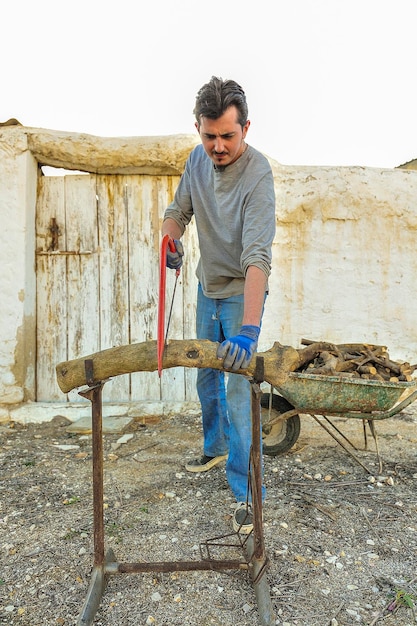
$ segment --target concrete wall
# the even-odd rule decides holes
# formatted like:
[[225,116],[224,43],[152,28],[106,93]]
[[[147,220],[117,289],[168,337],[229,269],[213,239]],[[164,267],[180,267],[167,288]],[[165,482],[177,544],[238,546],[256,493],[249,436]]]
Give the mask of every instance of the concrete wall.
[[[417,363],[416,291],[417,261],[416,245],[417,229],[417,171],[409,169],[340,168],[283,166],[271,159],[276,184],[277,204],[277,232],[273,249],[273,270],[259,349],[268,349],[274,341],[299,348],[301,337],[336,342],[371,342],[386,345],[392,358]],[[0,419],[30,420],[31,416],[39,413],[48,419],[48,409],[33,404],[36,336],[35,225],[36,190],[39,164],[100,173],[131,173],[180,174],[187,155],[198,139],[193,136],[176,136],[164,138],[102,138],[14,126],[0,128],[0,202],[2,221],[0,232],[0,294]],[[55,405],[51,410],[55,415],[58,409]]]

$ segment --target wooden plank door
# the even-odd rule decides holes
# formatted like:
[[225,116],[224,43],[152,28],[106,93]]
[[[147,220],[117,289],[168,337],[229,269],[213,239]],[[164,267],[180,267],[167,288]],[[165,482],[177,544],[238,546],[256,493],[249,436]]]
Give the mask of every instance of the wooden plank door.
[[[36,397],[38,401],[61,401],[65,399],[56,382],[55,365],[70,355],[80,356],[98,350],[100,344],[97,323],[98,302],[96,298],[98,279],[96,194],[94,177],[80,175],[64,177],[44,177],[40,179],[36,219],[37,305],[37,390]],[[68,399],[79,399],[79,395],[72,391]]]
[[[160,229],[164,210],[172,198],[180,177],[162,176],[117,176],[72,175],[63,177],[44,177],[40,180],[37,214],[37,401],[63,401],[63,395],[55,382],[55,364],[61,361],[81,357],[110,347],[156,339],[159,278]],[[195,371],[182,368],[165,369],[160,380],[156,372],[143,372],[117,377],[105,386],[103,396],[104,401],[120,402],[163,399],[174,401],[195,400]],[[173,302],[169,329],[169,338],[191,338],[195,336],[196,266],[198,256],[195,231],[192,225],[183,240],[187,257],[179,278],[175,283],[175,272],[167,270],[167,310]],[[81,401],[76,389],[68,394],[68,400]]]

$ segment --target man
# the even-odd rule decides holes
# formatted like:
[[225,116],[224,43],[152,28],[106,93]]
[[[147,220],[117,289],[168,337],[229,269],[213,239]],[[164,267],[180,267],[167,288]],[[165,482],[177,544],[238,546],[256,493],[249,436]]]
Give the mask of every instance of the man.
[[[196,273],[199,281],[196,318],[197,338],[220,343],[217,354],[225,369],[234,372],[247,367],[257,347],[271,264],[271,247],[275,232],[275,198],[272,172],[266,157],[245,142],[250,123],[245,93],[236,81],[213,78],[198,91],[194,110],[196,127],[202,142],[190,154],[173,201],[164,214],[162,235],[168,234],[175,244],[175,252],[168,251],[167,266],[176,269],[182,265],[183,248],[180,239],[194,215],[199,240],[200,258]],[[189,472],[205,472],[226,459],[226,476],[237,503],[233,518],[233,527],[236,532],[249,533],[252,529],[251,495],[248,491],[248,475],[251,440],[251,394],[249,380],[240,374],[229,373],[226,380],[224,371],[205,368],[197,372],[197,390],[202,409],[204,444],[203,456],[185,465]]]

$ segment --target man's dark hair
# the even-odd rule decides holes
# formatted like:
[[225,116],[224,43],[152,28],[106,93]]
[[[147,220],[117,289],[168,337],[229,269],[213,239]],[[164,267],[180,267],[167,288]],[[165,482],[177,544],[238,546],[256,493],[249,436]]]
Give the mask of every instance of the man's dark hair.
[[232,105],[236,106],[238,113],[238,122],[242,127],[246,124],[248,116],[248,108],[245,93],[240,85],[232,80],[226,80],[213,76],[209,82],[201,87],[197,94],[195,107],[193,112],[199,125],[201,116],[211,119],[218,119]]

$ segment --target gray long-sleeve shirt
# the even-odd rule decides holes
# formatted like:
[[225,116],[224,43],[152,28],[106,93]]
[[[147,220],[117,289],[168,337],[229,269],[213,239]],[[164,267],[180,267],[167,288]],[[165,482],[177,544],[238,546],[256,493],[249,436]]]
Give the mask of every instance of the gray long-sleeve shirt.
[[212,298],[224,298],[243,293],[246,272],[249,266],[257,266],[269,277],[271,269],[271,246],[275,232],[275,202],[274,183],[271,168],[266,158],[257,150],[249,146],[237,161],[224,168],[217,169],[204,150],[203,145],[198,145],[190,154],[173,201],[165,212],[164,219],[172,217],[180,227],[182,234],[194,214],[199,239],[200,257],[196,273],[205,295]]

